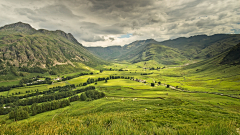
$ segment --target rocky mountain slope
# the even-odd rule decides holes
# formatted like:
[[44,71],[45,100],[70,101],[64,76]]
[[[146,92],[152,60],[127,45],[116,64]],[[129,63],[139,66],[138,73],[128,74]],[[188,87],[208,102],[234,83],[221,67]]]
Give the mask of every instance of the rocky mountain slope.
[[68,34],[64,32],[59,30],[53,31],[44,30],[44,29],[37,30],[33,28],[28,24],[23,23],[18,21],[18,23],[7,25],[0,28],[0,56],[1,64],[0,66],[4,69],[9,65],[20,68],[22,67],[33,68],[37,67],[41,68],[46,69],[53,67],[57,65],[70,65],[74,67],[76,66],[73,62],[81,63],[88,66],[93,67],[99,65],[107,63],[92,54],[87,50],[74,38],[72,34],[68,33]]

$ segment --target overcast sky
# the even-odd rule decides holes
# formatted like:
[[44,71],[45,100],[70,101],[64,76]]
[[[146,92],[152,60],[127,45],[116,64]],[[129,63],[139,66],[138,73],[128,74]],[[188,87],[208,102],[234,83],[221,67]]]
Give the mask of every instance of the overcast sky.
[[124,45],[130,43],[136,40],[143,40],[151,38],[160,41],[181,37],[187,37],[195,35],[204,34],[211,35],[219,33],[240,33],[240,4],[239,0],[0,0],[0,26],[13,23],[20,22],[28,23],[33,27],[37,29],[62,30],[68,33],[72,33],[77,40],[85,46],[97,46]]

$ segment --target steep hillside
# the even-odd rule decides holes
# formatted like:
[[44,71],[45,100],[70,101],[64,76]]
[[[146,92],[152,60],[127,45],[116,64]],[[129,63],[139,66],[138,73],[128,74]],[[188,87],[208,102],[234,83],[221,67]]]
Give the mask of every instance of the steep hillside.
[[226,55],[220,63],[223,64],[238,64],[239,66],[240,62],[240,43],[238,44],[231,49]]
[[8,66],[19,68],[27,67],[28,68],[35,68],[37,67],[48,70],[48,69],[57,65],[70,65],[75,67],[74,62],[78,62],[91,67],[106,63],[102,60],[93,55],[87,50],[69,33],[68,34],[64,32],[59,30],[55,31],[51,31],[40,29],[41,30],[36,30],[29,25],[24,23],[18,22],[18,23],[7,25],[0,28],[0,52],[1,68],[8,70]]

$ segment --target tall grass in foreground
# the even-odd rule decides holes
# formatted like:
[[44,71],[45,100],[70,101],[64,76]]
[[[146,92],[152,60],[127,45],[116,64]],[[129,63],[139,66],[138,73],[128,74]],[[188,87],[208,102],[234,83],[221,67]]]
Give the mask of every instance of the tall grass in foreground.
[[238,135],[234,122],[223,122],[215,123],[199,127],[193,127],[189,125],[184,128],[174,129],[175,128],[165,126],[161,127],[158,126],[153,123],[147,122],[146,123],[142,122],[135,121],[131,119],[131,120],[123,116],[126,115],[122,113],[114,114],[105,114],[101,113],[99,114],[91,114],[80,117],[72,116],[74,117],[56,117],[53,121],[43,122],[34,121],[14,123],[10,125],[0,125],[0,134],[33,134],[82,134],[98,135],[101,134],[117,134],[121,135],[126,134],[134,134],[138,135],[143,134],[175,135],[175,134],[184,135]]

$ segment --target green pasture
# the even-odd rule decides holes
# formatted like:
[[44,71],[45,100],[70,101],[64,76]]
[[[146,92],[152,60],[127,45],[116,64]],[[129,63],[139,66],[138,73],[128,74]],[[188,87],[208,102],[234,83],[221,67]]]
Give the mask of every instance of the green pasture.
[[16,85],[20,84],[19,83],[19,81],[17,80],[13,80],[15,81],[0,81],[0,87],[3,86]]
[[[227,97],[222,97],[218,95],[191,93],[186,93],[172,90],[162,86],[146,90],[134,89],[128,87],[116,86],[107,86],[105,87],[100,84],[97,86],[97,90],[106,92],[107,96],[105,98],[89,102],[81,101],[72,102],[70,106],[56,110],[38,114],[27,119],[15,123],[10,120],[7,120],[8,126],[13,129],[20,128],[18,132],[22,132],[23,128],[20,127],[28,123],[29,127],[25,134],[36,132],[39,134],[42,133],[49,133],[53,132],[51,125],[59,126],[68,133],[89,133],[91,128],[92,133],[98,134],[103,133],[111,134],[109,133],[114,131],[118,134],[123,133],[124,129],[134,134],[143,133],[151,134],[153,133],[162,134],[166,133],[175,134],[179,133],[190,134],[196,133],[199,134],[204,134],[205,130],[209,130],[208,127],[217,124],[223,124],[222,129],[224,127],[236,134],[236,128],[240,123],[239,118],[240,104],[238,100]],[[8,129],[5,125],[1,126],[3,132]],[[106,128],[106,123],[111,127],[112,128]],[[214,130],[220,130],[218,125]],[[86,130],[80,128],[81,124]],[[37,125],[41,125],[41,128],[39,129]],[[121,83],[127,83],[122,80]],[[75,125],[79,122],[79,126]],[[71,132],[67,130],[71,128]],[[10,132],[16,132],[14,130]]]
[[[96,79],[100,77],[118,76],[131,77],[146,80],[147,83],[138,82],[128,79],[113,79],[90,84],[89,85],[95,86],[97,90],[105,93],[106,97],[98,100],[90,101],[80,101],[72,102],[71,106],[31,116],[27,119],[20,121],[16,124],[13,120],[9,120],[7,115],[1,115],[0,119],[6,122],[7,125],[1,125],[0,130],[5,133],[12,134],[20,133],[25,134],[110,134],[190,134],[226,134],[231,133],[237,135],[237,129],[240,125],[240,104],[239,99],[233,98],[226,96],[209,93],[213,92],[226,94],[239,97],[240,91],[240,71],[238,66],[212,66],[197,63],[197,65],[170,67],[158,70],[144,70],[143,67],[147,65],[143,62],[134,64],[122,63],[105,66],[105,68],[120,69],[129,70],[127,71],[104,71],[100,74],[99,70],[95,70],[93,75],[87,75],[74,78],[66,81],[58,82],[48,85],[48,84],[28,86],[20,88],[15,88],[9,91],[9,94],[20,92],[22,96],[27,90],[34,91],[36,90],[43,91],[53,87],[84,83],[89,78]],[[175,87],[177,86],[189,92],[185,92],[164,87],[168,84]],[[150,86],[152,82],[161,82],[162,86],[155,83],[154,87]],[[7,95],[8,92],[1,92],[0,95]],[[140,75],[143,73],[153,73],[148,75]],[[76,72],[68,75],[74,75],[80,72]],[[26,132],[23,127],[28,127]],[[54,131],[52,126],[56,127]]]

